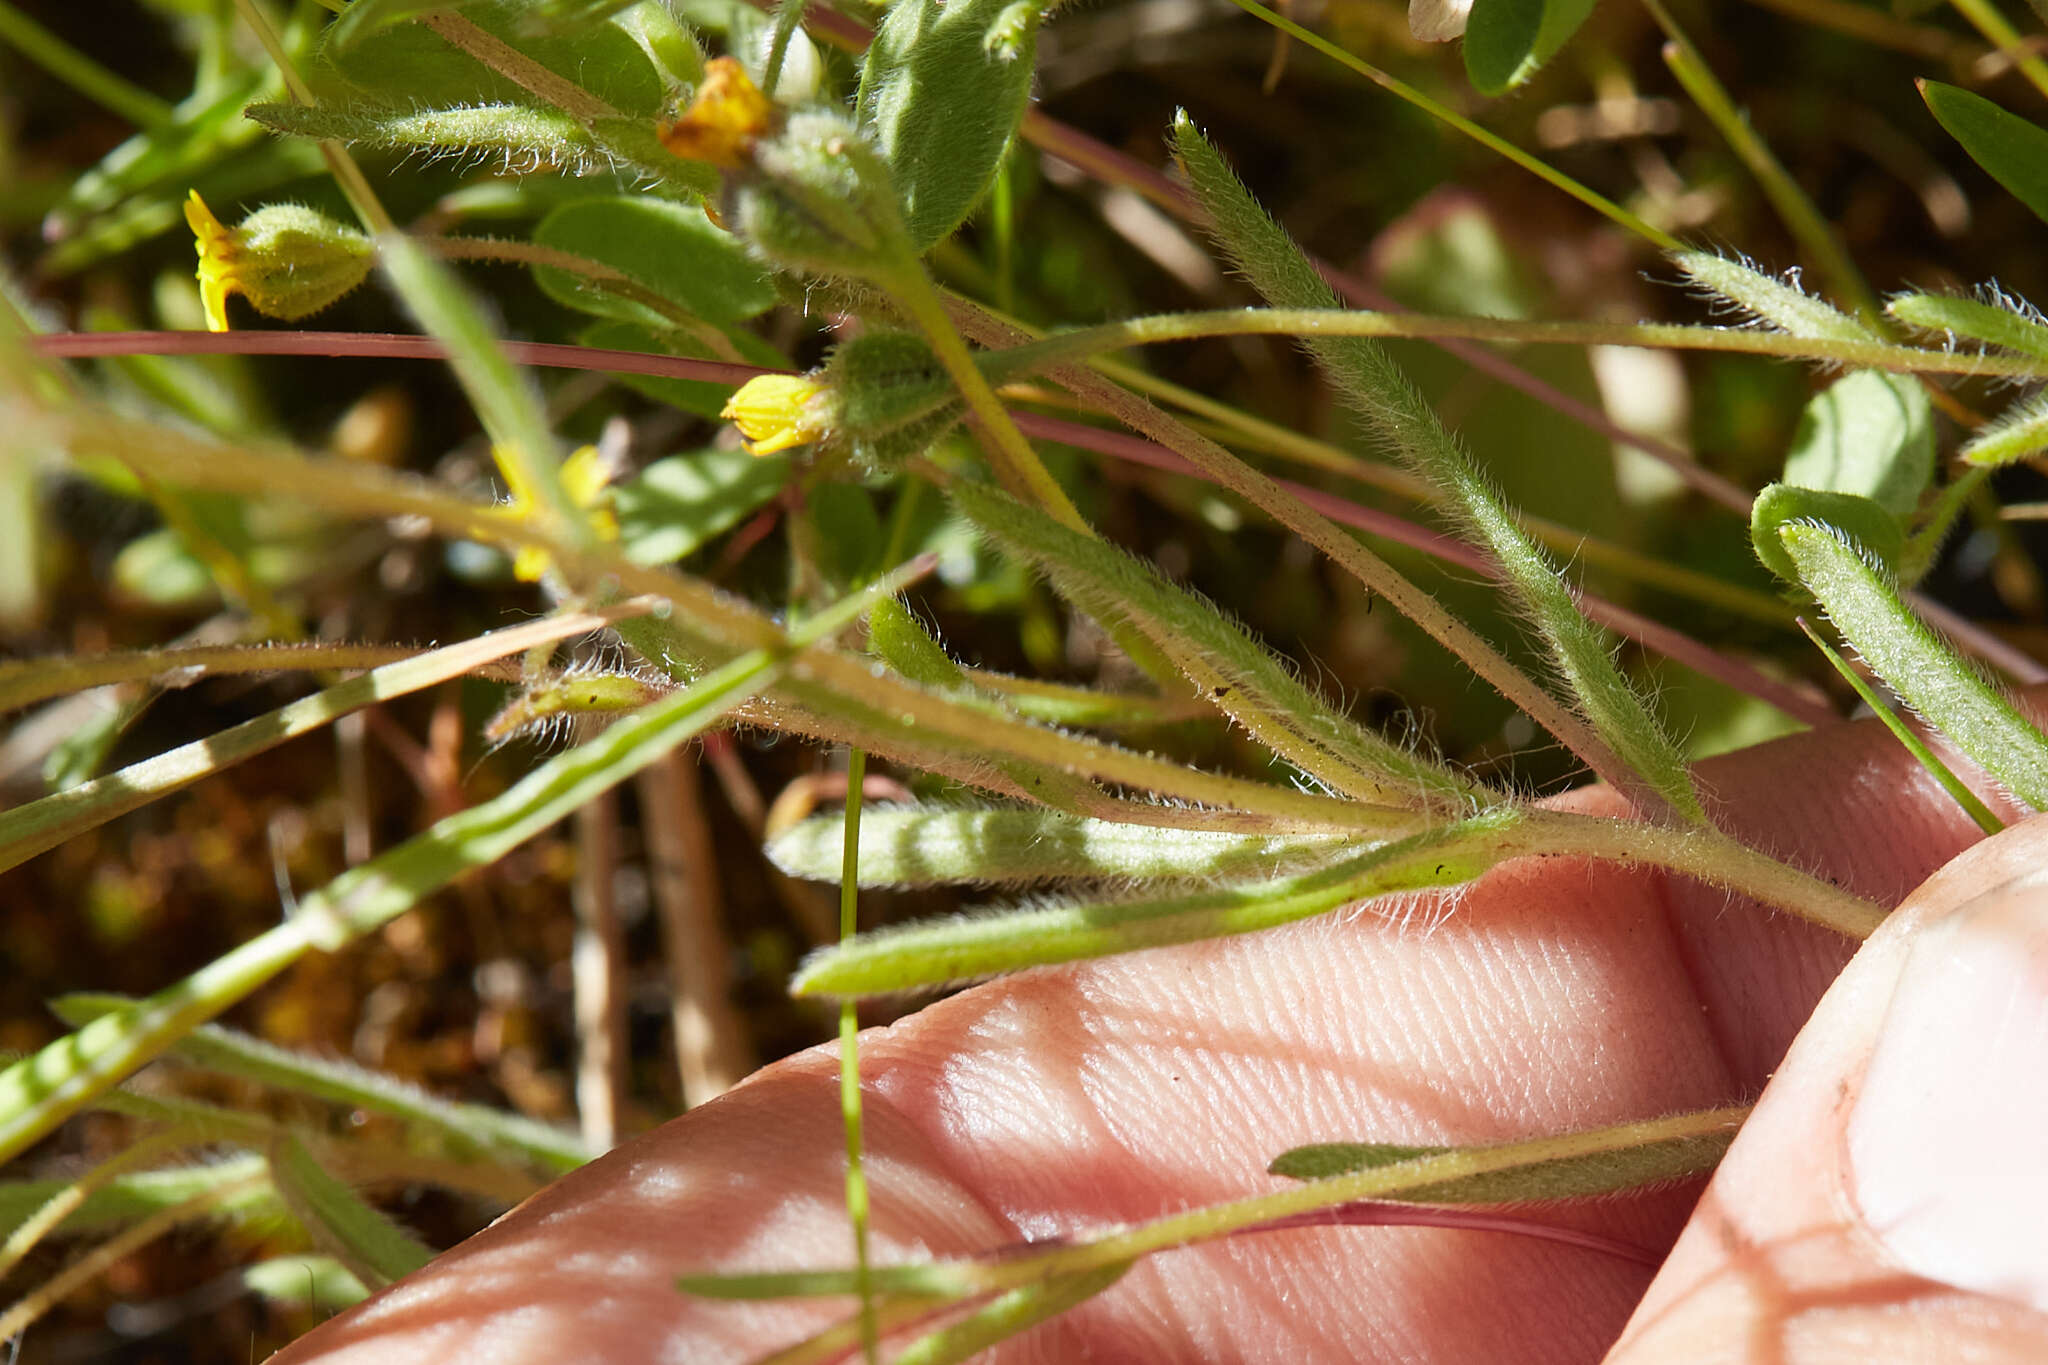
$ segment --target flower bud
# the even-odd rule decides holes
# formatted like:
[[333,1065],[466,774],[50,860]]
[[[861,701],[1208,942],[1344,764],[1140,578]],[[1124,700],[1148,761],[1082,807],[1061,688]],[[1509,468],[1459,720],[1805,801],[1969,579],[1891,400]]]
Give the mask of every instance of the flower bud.
[[747,451],[754,456],[770,455],[796,446],[824,441],[832,434],[835,399],[818,380],[803,375],[765,374],[753,378],[736,390],[719,415],[735,424],[744,439]]
[[195,189],[185,205],[185,217],[194,234],[199,257],[197,275],[210,331],[227,332],[226,298],[238,292],[262,315],[289,321],[303,318],[333,303],[364,282],[375,263],[375,247],[368,236],[301,205],[273,205],[260,208],[231,230],[218,221]]
[[761,375],[741,386],[720,414],[737,425],[750,453],[762,456],[809,443],[831,456],[849,456],[873,473],[893,469],[924,450],[960,422],[963,406],[953,383],[922,337],[914,333],[886,329],[863,332],[837,345],[823,367],[810,375]]
[[735,226],[761,256],[774,266],[826,277],[847,278],[885,285],[916,265],[886,167],[867,134],[837,113],[813,111],[791,115],[781,132],[755,142],[751,167],[737,178]]

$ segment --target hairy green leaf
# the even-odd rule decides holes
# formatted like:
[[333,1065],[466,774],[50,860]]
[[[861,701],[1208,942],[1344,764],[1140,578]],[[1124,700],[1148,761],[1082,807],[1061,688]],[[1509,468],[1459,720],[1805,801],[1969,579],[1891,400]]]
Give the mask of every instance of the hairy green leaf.
[[1892,299],[1887,305],[1887,313],[1904,324],[1920,330],[1944,334],[1952,343],[1957,338],[1977,341],[2048,361],[2048,328],[2031,305],[1989,289],[1994,302],[1948,295],[1913,293]]
[[1935,450],[1931,404],[1925,389],[1913,378],[1868,370],[1849,373],[1815,396],[1806,407],[1794,435],[1783,478],[1785,483],[1805,488],[1858,495],[1875,502],[1903,524],[1911,516],[1934,474]]
[[1774,483],[1761,490],[1751,506],[1751,540],[1759,560],[1774,574],[1792,585],[1800,582],[1798,569],[1778,536],[1782,526],[1796,522],[1823,522],[1843,529],[1888,567],[1898,565],[1905,543],[1899,520],[1883,507],[1865,496]]
[[375,1290],[421,1267],[433,1258],[434,1252],[363,1201],[343,1183],[324,1170],[297,1140],[283,1139],[269,1153],[272,1182],[288,1208],[318,1244],[364,1284]]
[[[1382,439],[1430,481],[1467,530],[1494,558],[1501,581],[1524,608],[1578,708],[1652,796],[1694,823],[1705,818],[1683,758],[1644,700],[1615,665],[1610,637],[1580,612],[1572,589],[1540,548],[1528,538],[1477,467],[1378,343],[1368,338],[1310,338],[1305,343],[1343,397]],[[1270,303],[1282,308],[1335,308],[1339,301],[1298,246],[1259,206],[1183,113],[1172,130],[1176,155],[1206,208],[1227,251]]]
[[1507,836],[1523,818],[1518,811],[1500,810],[1387,844],[1314,873],[1162,897],[1049,905],[882,929],[814,952],[796,974],[790,989],[797,995],[864,996],[936,986],[1037,965],[1078,960],[1274,927],[1390,893],[1463,883],[1510,855],[1515,846]]
[[1907,609],[1894,586],[1835,529],[1820,525],[1787,524],[1778,532],[1804,583],[1825,608],[1831,621],[1867,664],[1899,696],[2016,796],[2038,809],[2048,808],[2048,741],[2009,700]]
[[1406,804],[1463,807],[1479,797],[1483,789],[1428,758],[1383,739],[1339,713],[1301,683],[1283,663],[1206,600],[1165,580],[1155,569],[1096,538],[1083,535],[985,485],[959,481],[949,491],[956,506],[989,538],[1046,575],[1062,595],[1103,623],[1128,622],[1178,667],[1201,694],[1303,772],[1355,797]]
[[[778,302],[773,284],[737,238],[711,225],[701,208],[642,196],[610,196],[573,201],[553,209],[534,230],[535,243],[607,265],[706,322],[725,327],[757,316]],[[543,291],[563,304],[595,314],[659,328],[669,322],[645,306],[590,285],[582,277],[547,267],[536,267],[534,274]]]
[[877,603],[869,618],[869,648],[903,676],[923,686],[939,689],[960,687],[967,683],[965,672],[924,627],[920,619],[898,599]]
[[1924,770],[1928,772],[1987,835],[1998,833],[2005,826],[1900,716],[1888,700],[1802,618],[1799,623],[1802,630],[1835,670]]
[[[418,101],[436,106],[534,103],[533,95],[423,25],[410,22],[377,30],[348,46],[337,44],[334,24],[324,33],[316,73],[401,107]],[[662,109],[668,85],[635,37],[611,21],[570,34],[547,36],[522,33],[520,20],[528,8],[521,0],[475,0],[462,5],[462,18],[535,63],[623,113],[651,120]]]
[[[922,886],[950,883],[1009,883],[1078,878],[1126,879],[1136,882],[1282,876],[1295,873],[1358,850],[1357,835],[1278,836],[1221,831],[1165,829],[1021,808],[949,809],[882,809],[863,814],[860,851],[860,884],[865,887]],[[766,851],[773,862],[788,875],[820,880],[836,879],[843,854],[840,821],[821,818],[801,822],[773,838]]]
[[[1446,1204],[1497,1204],[1550,1201],[1606,1194],[1705,1173],[1716,1165],[1736,1135],[1732,1123],[1722,1131],[1674,1137],[1405,1188],[1380,1197],[1399,1202]],[[1410,1160],[1462,1151],[1485,1152],[1485,1147],[1402,1146],[1377,1143],[1329,1143],[1297,1147],[1278,1156],[1268,1168],[1271,1173],[1301,1180],[1322,1180]]]
[[1673,262],[1701,288],[1734,304],[1737,308],[1776,329],[1801,338],[1863,342],[1881,340],[1868,329],[1847,314],[1789,284],[1765,274],[1746,263],[1703,252],[1681,251],[1672,253]]
[[2048,448],[2048,391],[2014,404],[1992,421],[1972,433],[1959,450],[1959,455],[1970,464],[1987,468],[2014,463]]
[[503,174],[530,174],[549,169],[585,176],[610,169],[614,163],[603,144],[574,119],[557,111],[518,104],[485,105],[411,111],[265,103],[248,106],[246,116],[277,133],[309,138],[337,140],[356,146],[484,162]]
[[1023,117],[1029,95],[1040,9],[1010,0],[901,0],[892,6],[869,46],[862,75],[860,101],[862,121],[873,127],[901,202],[910,238],[919,252],[929,248],[958,228],[986,192]]

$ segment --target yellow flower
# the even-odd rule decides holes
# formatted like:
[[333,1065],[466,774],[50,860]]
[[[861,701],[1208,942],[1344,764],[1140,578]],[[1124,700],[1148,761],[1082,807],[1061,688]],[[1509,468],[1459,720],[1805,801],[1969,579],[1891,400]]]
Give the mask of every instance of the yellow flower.
[[225,302],[230,293],[243,292],[243,286],[235,277],[236,265],[241,256],[241,247],[237,237],[214,216],[198,192],[192,189],[184,207],[185,218],[194,234],[200,261],[196,271],[209,330],[216,332],[229,331]]
[[196,273],[210,331],[229,331],[226,303],[229,294],[241,294],[261,315],[293,321],[319,311],[361,284],[374,265],[375,247],[365,234],[341,225],[314,210],[299,205],[279,204],[259,208],[231,230],[215,217],[196,190],[191,192],[183,208],[200,256]]
[[706,65],[704,78],[689,106],[676,122],[661,131],[661,140],[671,153],[685,159],[705,162],[725,171],[736,171],[745,166],[753,141],[772,130],[778,116],[775,104],[750,80],[736,59],[720,56]]
[[[617,538],[618,526],[614,512],[603,502],[612,472],[607,461],[595,446],[586,445],[572,453],[558,471],[561,484],[571,503],[589,513],[589,521],[601,539],[610,540]],[[508,458],[502,449],[493,449],[499,467],[511,488],[512,500],[504,513],[513,520],[534,521],[538,515],[542,502],[520,472],[520,463]],[[515,577],[522,582],[538,582],[552,563],[548,551],[538,546],[522,546],[516,553],[513,566]]]
[[737,426],[751,455],[763,456],[822,439],[828,433],[826,390],[818,381],[803,375],[764,374],[750,380],[735,391],[719,414]]

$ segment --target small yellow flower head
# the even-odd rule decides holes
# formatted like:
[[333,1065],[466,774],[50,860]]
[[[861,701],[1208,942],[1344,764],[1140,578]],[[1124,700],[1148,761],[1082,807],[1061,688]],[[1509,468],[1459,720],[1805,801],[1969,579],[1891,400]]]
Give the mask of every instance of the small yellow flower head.
[[[612,472],[608,462],[595,446],[586,445],[578,449],[564,461],[558,474],[564,491],[575,506],[588,512],[590,523],[601,539],[610,540],[618,536],[618,524],[612,509],[606,503],[606,492]],[[520,473],[521,466],[499,449],[493,449],[499,467],[511,487],[512,499],[504,514],[517,521],[532,521],[538,517],[542,502]],[[537,546],[522,546],[516,553],[513,566],[515,577],[521,582],[538,582],[552,563],[547,550]]]
[[227,295],[240,289],[233,279],[234,266],[241,250],[234,236],[212,213],[196,189],[192,190],[184,207],[185,218],[194,234],[199,258],[197,274],[209,330],[220,333],[230,330],[225,310]]
[[775,103],[752,82],[736,60],[722,56],[707,63],[704,78],[689,106],[675,123],[661,131],[661,140],[671,153],[685,159],[705,162],[724,171],[738,171],[746,165],[754,141],[773,130],[780,117]]
[[755,377],[737,389],[719,414],[737,426],[751,455],[762,456],[823,439],[829,433],[831,398],[825,386],[809,376],[769,374]]
[[303,206],[286,204],[261,207],[230,230],[215,217],[196,190],[191,192],[185,205],[185,217],[194,234],[199,257],[197,275],[210,331],[229,331],[225,302],[230,294],[241,294],[262,315],[294,321],[324,308],[363,282],[374,264],[375,249],[368,237]]

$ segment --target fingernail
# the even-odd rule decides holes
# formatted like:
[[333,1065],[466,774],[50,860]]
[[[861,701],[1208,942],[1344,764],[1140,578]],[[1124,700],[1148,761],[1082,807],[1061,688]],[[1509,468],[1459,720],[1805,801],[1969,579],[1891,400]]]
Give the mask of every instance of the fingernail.
[[1921,933],[1911,946],[1847,1131],[1851,1190],[1868,1226],[1904,1268],[1929,1278],[2048,1310],[2048,873],[2034,873],[1990,891]]

